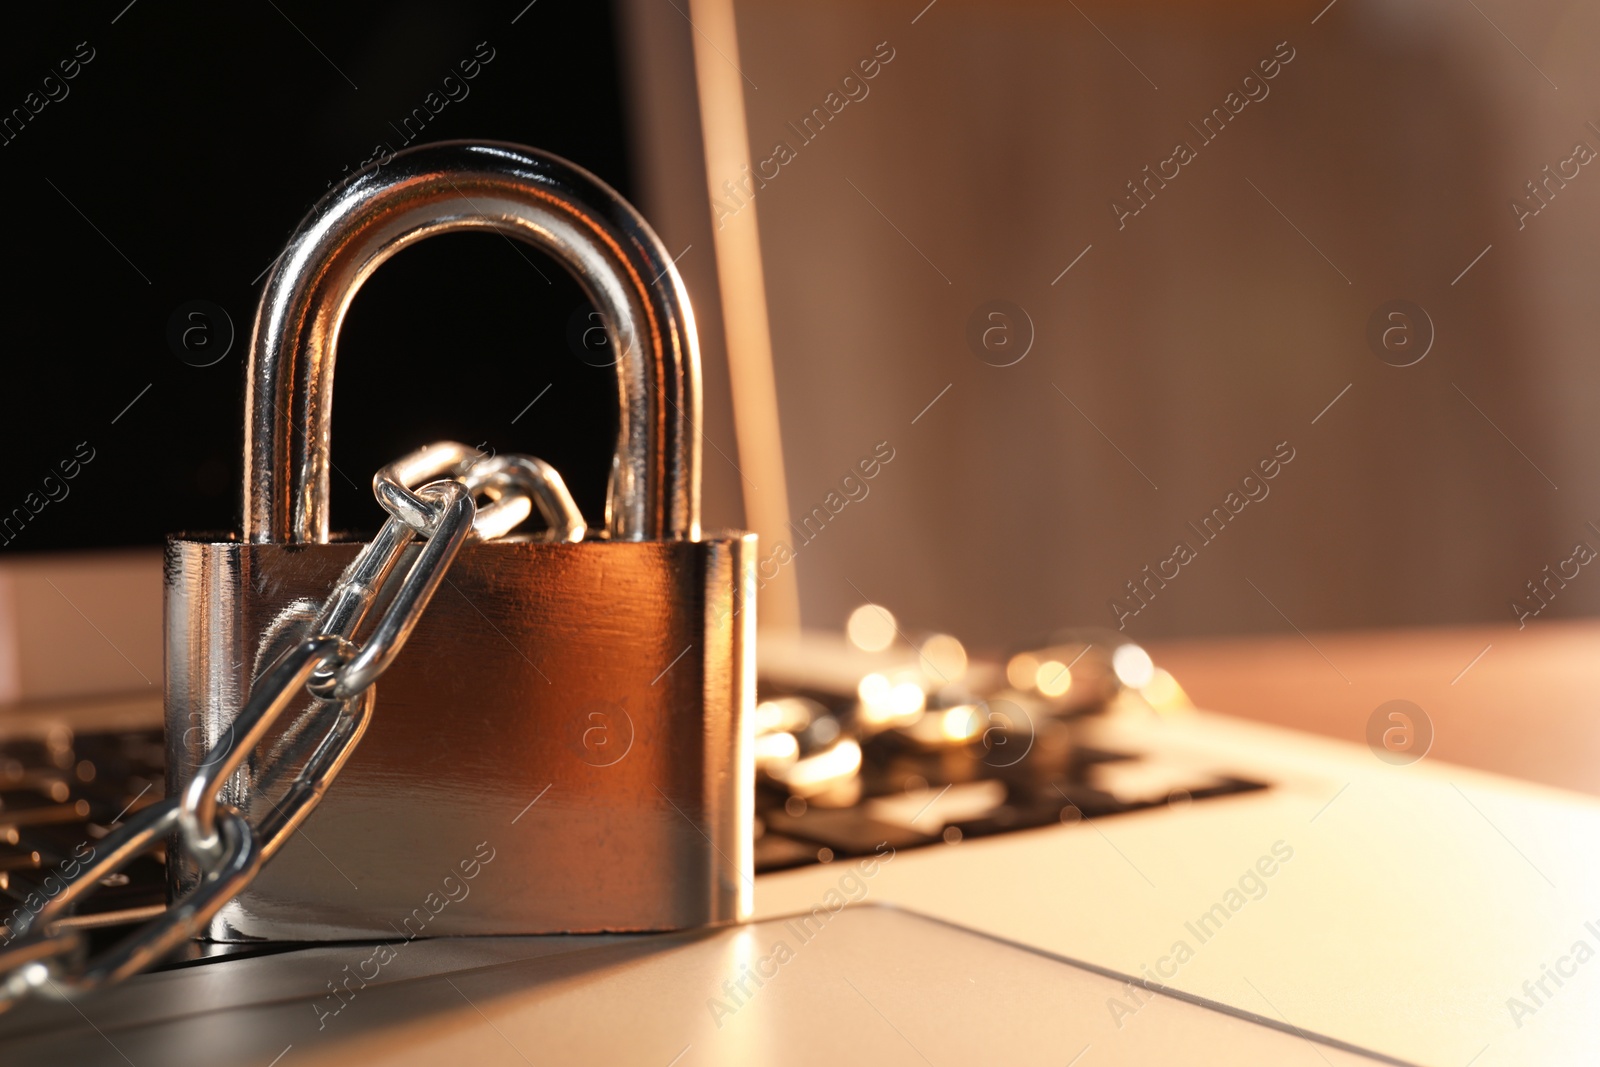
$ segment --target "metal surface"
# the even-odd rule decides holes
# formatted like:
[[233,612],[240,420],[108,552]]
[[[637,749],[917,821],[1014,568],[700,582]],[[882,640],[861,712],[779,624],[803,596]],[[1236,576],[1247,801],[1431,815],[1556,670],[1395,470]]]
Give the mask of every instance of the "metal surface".
[[[1204,712],[1101,717],[1097,744],[1146,752],[1162,762],[1227,769],[1274,782],[1274,788],[1201,804],[1174,804],[1139,814],[902,852],[871,882],[870,899],[920,912],[1045,952],[1082,960],[1138,978],[1133,994],[1146,982],[1275,1018],[1410,1062],[1443,1067],[1541,1067],[1600,1064],[1600,982],[1594,981],[1596,906],[1600,891],[1600,800],[1426,759],[1402,768],[1376,759],[1365,743],[1333,741]],[[806,910],[840,884],[839,861],[758,878],[758,919]],[[1125,991],[1117,995],[1118,1036],[1144,1029],[1149,1012]],[[1536,985],[1580,940],[1577,978]],[[1535,1017],[1510,1009],[1508,999],[1534,1004],[1522,984],[1530,979],[1542,1002]],[[1153,1063],[1206,1063],[1203,1051],[1187,1047]],[[1278,861],[1291,848],[1293,857],[1260,879],[1262,855]],[[1095,1067],[1104,1051],[1098,1042],[1076,1067]],[[1076,1045],[1052,1061],[1062,1065],[1079,1049]],[[1311,1051],[1299,1063],[1325,1067]]]
[[619,438],[608,503],[607,531],[614,540],[698,537],[700,466],[700,383],[693,317],[681,279],[659,240],[636,211],[596,177],[564,160],[511,144],[448,142],[402,150],[386,166],[357,174],[316,204],[292,237],[264,287],[252,336],[246,404],[244,539],[259,542],[319,542],[328,540],[328,489],[332,380],[338,335],[346,311],[363,281],[389,257],[427,235],[484,228],[530,244],[553,255],[574,275],[605,317],[618,358]]
[[[1262,1003],[1245,1009],[1146,990],[1138,973],[1114,974],[895,909],[846,905],[837,888],[791,916],[721,930],[629,938],[468,939],[319,946],[249,959],[227,960],[139,980],[93,1005],[94,1030],[68,1008],[0,1032],[20,1062],[47,1064],[260,1067],[282,1055],[282,1067],[431,1067],[443,1063],[556,1067],[621,1064],[746,1067],[1020,1065],[1031,1067],[1362,1067],[1397,1063],[1327,1035],[1286,1023]],[[902,860],[867,867],[835,864],[832,881],[871,892]],[[1119,1020],[1106,1004],[1136,998],[1138,1016]],[[497,877],[491,864],[477,881]]]
[[[318,809],[241,897],[224,907],[206,931],[214,940],[390,937],[421,907],[428,935],[665,929],[737,919],[751,906],[751,779],[742,735],[753,690],[754,537],[743,536],[702,541],[467,544],[403,653],[378,685],[372,725]],[[167,561],[169,790],[179,790],[237,713],[257,651],[298,603],[324,594],[359,550],[357,544],[264,545],[170,541]],[[497,888],[440,905],[450,876],[481,847],[496,852]],[[235,799],[252,818],[259,816],[247,791]]]

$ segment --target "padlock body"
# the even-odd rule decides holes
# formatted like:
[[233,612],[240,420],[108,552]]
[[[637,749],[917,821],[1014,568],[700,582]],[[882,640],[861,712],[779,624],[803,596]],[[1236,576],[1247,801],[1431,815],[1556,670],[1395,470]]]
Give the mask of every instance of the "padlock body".
[[[376,683],[376,706],[365,735],[313,814],[249,886],[211,921],[210,940],[346,940],[424,936],[665,930],[742,919],[751,908],[753,772],[750,731],[754,688],[755,537],[739,534],[700,541],[491,542],[464,547],[395,664]],[[301,630],[360,548],[355,544],[254,544],[172,539],[165,555],[168,793],[177,793],[241,707],[253,672],[270,647]],[[252,817],[272,799],[254,789],[252,757],[224,795]],[[175,866],[168,874],[176,892],[194,876]]]

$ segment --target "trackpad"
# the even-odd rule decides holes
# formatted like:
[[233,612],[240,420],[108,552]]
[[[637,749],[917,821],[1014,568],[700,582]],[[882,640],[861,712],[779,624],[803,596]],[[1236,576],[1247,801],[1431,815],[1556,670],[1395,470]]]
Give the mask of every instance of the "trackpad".
[[1331,1067],[1393,1061],[1302,1034],[1293,1028],[1145,989],[1135,983],[912,913],[881,906],[849,907],[843,882],[814,912],[735,927],[644,936],[449,938],[380,944],[328,944],[253,958],[226,960],[145,975],[76,1006],[45,1004],[38,1011],[9,1013],[0,1028],[20,1061],[77,1063],[266,1064],[300,1067],[354,1063],[437,1067],[440,1063],[728,1065],[897,1065],[1014,1064],[1040,1067],[1193,1064]]

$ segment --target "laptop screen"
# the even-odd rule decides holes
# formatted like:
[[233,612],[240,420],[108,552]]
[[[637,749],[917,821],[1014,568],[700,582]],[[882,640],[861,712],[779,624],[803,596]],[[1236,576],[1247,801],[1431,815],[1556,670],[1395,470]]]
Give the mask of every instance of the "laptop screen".
[[[15,209],[8,224],[5,340],[9,410],[1,430],[9,459],[0,481],[6,553],[158,544],[169,531],[228,531],[239,521],[245,360],[257,299],[286,237],[315,201],[351,173],[418,142],[458,138],[517,141],[568,157],[631,197],[637,196],[615,20],[607,4],[468,2],[353,9],[323,5],[221,5],[175,12],[124,3],[17,13],[0,44],[5,90],[0,181]],[[352,304],[342,333],[334,415],[332,499],[334,527],[372,531],[382,519],[368,485],[376,467],[431,439],[537,453],[558,467],[591,518],[602,511],[616,422],[613,371],[569,341],[588,306],[577,286],[545,256],[493,235],[450,235],[410,248],[373,276]]]
[[1600,207],[1587,175],[1600,143],[1590,14],[1555,0],[1500,7],[1430,3],[1242,4],[828,3],[804,6],[736,2],[752,170],[713,183],[724,228],[760,223],[787,491],[785,515],[762,534],[789,542],[799,599],[804,624],[836,629],[863,599],[891,606],[909,632],[943,630],[987,648],[1029,641],[1063,623],[1105,625],[1134,637],[1546,619],[1600,608],[1600,585],[1573,578],[1600,544],[1583,488],[1597,476],[1592,421],[1580,399],[1595,390],[1595,233]]

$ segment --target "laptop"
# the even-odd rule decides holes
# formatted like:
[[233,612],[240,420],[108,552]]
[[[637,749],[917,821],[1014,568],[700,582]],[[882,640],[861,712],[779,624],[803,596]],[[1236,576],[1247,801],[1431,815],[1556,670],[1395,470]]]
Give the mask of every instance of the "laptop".
[[[628,1],[614,11],[620,109],[635,156],[634,196],[673,252],[697,305],[707,376],[707,524],[751,525],[790,556],[762,572],[760,811],[754,915],[740,925],[662,935],[420,939],[404,943],[196,947],[185,959],[77,1004],[35,1003],[0,1017],[0,1045],[15,1062],[164,1063],[975,1063],[1549,1064],[1593,1062],[1600,1053],[1600,988],[1586,966],[1600,946],[1599,804],[1587,797],[1423,759],[1386,763],[1367,747],[1249,723],[1192,707],[1175,680],[1144,659],[1117,612],[1061,610],[1026,641],[1004,628],[1005,597],[986,595],[959,626],[937,624],[973,599],[963,573],[944,586],[864,563],[914,541],[895,522],[969,523],[991,503],[914,499],[892,481],[909,432],[960,435],[961,425],[938,427],[943,382],[883,404],[904,427],[862,435],[863,423],[816,427],[814,398],[795,388],[805,307],[768,297],[793,265],[771,259],[752,220],[770,216],[779,237],[796,221],[771,204],[787,177],[738,105],[764,77],[740,57],[732,4]],[[160,672],[160,650],[138,642],[156,626],[157,554],[47,559],[13,582],[13,627],[10,693],[39,710],[0,718],[10,757],[43,767],[114,766],[127,798],[160,780],[159,697],[99,693]],[[937,30],[933,3],[839,53],[841,110],[796,111],[795,164],[820,159],[897,71],[917,58],[904,41]],[[59,643],[27,636],[79,626],[61,593],[117,628],[73,680],[37,668]],[[878,190],[851,180],[841,191],[899,242]],[[520,34],[545,13],[520,3],[473,15]],[[1006,370],[979,330],[974,366]],[[1145,626],[1185,589],[1153,592]],[[941,272],[907,239],[897,251],[934,276]],[[928,535],[948,555],[961,546],[949,531]],[[1049,633],[1081,615],[1100,629]],[[136,8],[106,14],[108,28],[142,15]],[[1072,14],[1099,31],[1104,11]],[[1145,603],[1114,587],[1127,613]],[[876,378],[859,395],[891,396]]]

